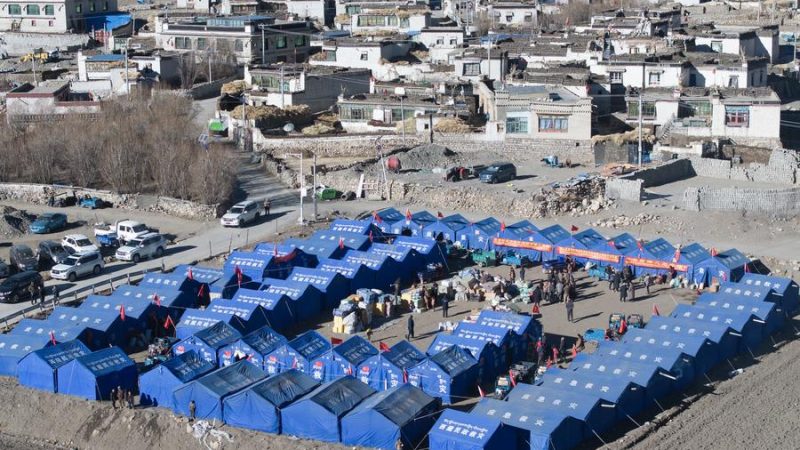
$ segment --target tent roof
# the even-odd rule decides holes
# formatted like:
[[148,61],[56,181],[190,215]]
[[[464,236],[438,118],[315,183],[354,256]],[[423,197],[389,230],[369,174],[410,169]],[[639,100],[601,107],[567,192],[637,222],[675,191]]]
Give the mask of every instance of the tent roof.
[[481,232],[487,235],[495,234],[499,232],[501,227],[501,223],[496,219],[492,217],[489,217],[472,224],[473,229]]
[[355,335],[340,344],[333,347],[333,352],[340,356],[351,364],[356,365],[360,364],[370,357],[378,354],[378,350],[366,340],[360,336]]
[[497,419],[506,424],[529,431],[538,435],[550,436],[561,424],[567,417],[566,415],[550,410],[545,407],[540,408],[533,405],[507,402],[489,398],[483,398],[472,409],[471,414],[486,416]]
[[400,247],[410,248],[420,253],[425,255],[435,251],[437,251],[437,243],[433,240],[429,238],[405,236],[399,236],[393,241],[393,245]]
[[250,251],[234,251],[227,258],[224,265],[224,269],[226,273],[233,273],[237,265],[244,274],[257,274],[257,278],[261,278],[271,262],[272,256]]
[[671,260],[675,254],[675,247],[662,237],[647,243],[643,246],[645,250],[658,259],[662,260],[667,259]]
[[262,307],[267,310],[273,310],[279,303],[283,299],[288,300],[288,297],[282,294],[274,292],[269,292],[265,290],[256,290],[243,288],[239,288],[236,292],[230,302],[232,303],[257,305]]
[[607,247],[607,242],[605,238],[593,229],[590,228],[579,232],[573,235],[573,238],[587,249],[592,249],[601,246]]
[[745,297],[740,297],[724,294],[711,294],[707,293],[700,296],[694,306],[706,309],[710,311],[719,311],[725,313],[731,312],[742,313],[749,313],[761,320],[766,320],[768,317],[778,306],[774,303],[759,300],[755,301]]
[[17,356],[20,358],[30,353],[41,349],[49,344],[49,336],[32,335],[24,334],[12,335],[3,333],[0,337],[0,355],[7,356]]
[[284,243],[291,245],[308,254],[326,258],[335,254],[338,249],[338,239],[335,241],[307,240],[293,239],[287,239]]
[[651,329],[649,327],[641,329],[635,328],[630,328],[623,338],[623,342],[637,345],[646,346],[657,349],[662,348],[670,348],[678,350],[690,356],[696,356],[706,343],[707,339],[701,336],[685,335],[681,335],[658,329]]
[[[573,390],[565,390],[547,386],[536,386],[524,383],[518,383],[507,396],[506,401],[513,403],[521,403],[525,405],[535,405],[546,408],[550,408],[558,411],[562,411],[580,420],[585,420],[590,414],[601,400],[595,395],[581,391]],[[564,411],[565,407],[568,411]]]
[[64,323],[70,323],[99,330],[107,330],[116,320],[120,319],[120,314],[116,311],[91,310],[72,307],[57,306],[49,316],[49,320],[55,320]]
[[70,341],[62,342],[55,345],[36,350],[32,352],[54,369],[58,368],[75,358],[92,353],[80,340],[72,340]]
[[476,323],[484,327],[509,330],[519,335],[521,335],[526,332],[532,323],[539,324],[532,317],[525,315],[508,312],[504,312],[494,311],[486,309],[481,311],[477,319]]
[[427,410],[431,405],[435,405],[437,400],[423,392],[422,390],[410,384],[402,384],[402,385],[383,391],[377,393],[366,399],[354,409],[350,414],[355,414],[368,410],[374,410],[381,414],[394,424],[402,427],[414,420],[422,412]]
[[307,290],[312,287],[309,283],[305,283],[287,280],[271,278],[265,278],[261,281],[263,282],[261,289],[269,293],[280,294],[285,295],[291,299],[296,300],[302,297]]
[[135,366],[135,363],[118,347],[105,348],[85,355],[76,357],[74,361],[83,366],[91,372],[97,377],[116,371],[128,366]]
[[671,370],[676,362],[683,357],[682,353],[694,358],[695,354],[689,354],[681,349],[670,346],[661,346],[657,347],[642,343],[632,341],[628,342],[614,342],[604,343],[598,349],[597,354],[621,358],[625,360],[649,364],[653,364],[666,370]]
[[659,316],[655,316],[650,319],[646,329],[653,330],[662,331],[681,336],[698,336],[709,340],[716,343],[720,342],[729,328],[726,324],[715,322],[710,322],[687,319]]
[[573,361],[572,366],[578,371],[584,371],[592,373],[597,372],[626,379],[643,387],[647,386],[652,378],[659,372],[660,368],[654,364],[636,362],[619,358],[594,354],[592,355],[580,354]]
[[729,269],[734,269],[745,265],[750,261],[747,257],[736,249],[730,249],[716,255],[714,258],[722,265]]
[[208,361],[200,357],[196,351],[193,349],[176,356],[175,356],[160,365],[167,370],[183,383],[186,383],[194,379],[215,369],[215,366]]
[[472,414],[452,409],[445,409],[432,429],[431,434],[437,435],[441,434],[448,440],[453,440],[468,444],[467,448],[483,448],[494,435],[503,425],[498,419],[489,417],[484,415]]
[[417,365],[427,358],[419,349],[407,341],[404,340],[397,343],[390,348],[390,350],[381,354],[385,359],[394,365],[402,369],[409,369]]
[[637,241],[631,234],[627,233],[623,233],[611,238],[610,241],[614,243],[614,247],[615,247],[617,251],[624,255],[634,253],[638,251]]
[[400,261],[405,259],[414,250],[407,247],[403,247],[387,244],[374,243],[367,252],[369,253],[389,256],[396,260]]
[[232,316],[228,314],[225,314],[208,310],[187,309],[183,314],[178,322],[178,326],[190,327],[200,329],[205,329],[219,322],[230,322]]
[[206,310],[238,317],[247,323],[260,307],[258,304],[249,302],[236,302],[220,298],[212,300]]
[[369,237],[363,234],[355,233],[333,231],[331,230],[318,230],[307,240],[311,241],[326,242],[334,243],[337,247],[342,239],[345,246],[351,248],[359,248],[369,241]]
[[535,232],[539,230],[533,223],[528,220],[522,220],[507,226],[506,229],[517,230],[523,231],[525,233],[531,233]]
[[452,230],[457,231],[469,225],[469,220],[459,214],[453,214],[438,220],[438,222],[446,226]]
[[214,371],[195,380],[194,382],[202,386],[211,392],[218,396],[223,396],[237,391],[255,382],[265,378],[265,373],[246,360],[242,360]]
[[376,215],[380,218],[382,222],[391,223],[397,222],[398,220],[402,220],[406,216],[394,208],[385,208],[376,212]]
[[356,233],[364,235],[368,234],[372,230],[378,231],[369,220],[358,220],[336,219],[330,224],[329,230],[333,232],[343,232]]
[[325,258],[320,260],[316,268],[318,270],[322,272],[333,273],[337,273],[349,279],[353,279],[358,272],[362,267],[361,264],[335,259]]
[[317,332],[312,330],[305,333],[297,337],[287,344],[295,350],[306,359],[313,359],[320,356],[331,349],[332,347],[328,340]]
[[326,289],[334,280],[341,275],[336,272],[324,271],[314,268],[294,267],[287,280],[292,282],[307,283],[316,286],[322,290]]
[[427,350],[427,354],[431,356],[435,355],[445,350],[454,346],[464,349],[475,359],[478,360],[485,347],[491,343],[490,341],[476,340],[467,338],[453,334],[449,334],[439,333],[434,339]]
[[455,376],[468,370],[477,363],[475,358],[466,350],[456,345],[454,345],[430,357],[430,361],[434,363],[451,376]]
[[81,309],[92,311],[114,312],[119,314],[120,306],[124,304],[126,315],[139,317],[146,309],[156,306],[151,301],[145,298],[126,295],[116,295],[115,291],[110,296],[96,295],[90,295],[83,301],[79,307]]
[[546,371],[542,377],[542,382],[546,385],[562,386],[566,389],[567,387],[585,392],[597,397],[614,402],[618,401],[622,393],[630,386],[632,382],[625,378],[593,372],[578,371],[556,368],[551,368]]
[[751,311],[727,311],[709,310],[705,308],[698,308],[692,305],[678,304],[670,316],[684,320],[697,320],[723,324],[738,332],[742,331],[752,316]]
[[192,270],[192,276],[194,280],[203,283],[210,284],[222,278],[224,274],[223,270],[207,267],[187,265],[185,264],[176,266],[172,272],[185,278],[188,277],[189,269],[190,267]]
[[767,287],[755,287],[740,283],[722,282],[718,293],[714,294],[710,293],[706,293],[700,296],[703,297],[710,297],[715,295],[728,297],[732,299],[736,299],[752,301],[765,301],[769,297],[770,291]]
[[241,338],[241,334],[231,326],[224,322],[217,322],[211,326],[197,332],[193,335],[204,342],[209,346],[214,348],[218,348],[231,343]]
[[286,338],[269,327],[267,325],[248,334],[242,338],[242,341],[263,355],[271,352],[287,342]]
[[560,242],[571,237],[570,233],[560,225],[554,225],[543,229],[539,231],[540,235],[550,242],[550,243],[555,244]]
[[157,288],[180,289],[185,281],[187,280],[186,276],[174,272],[170,273],[150,272],[151,273],[146,273],[141,281],[138,285],[139,287],[152,289]]
[[374,389],[350,376],[344,376],[326,384],[320,386],[303,398],[314,402],[338,417],[340,417],[352,409],[368,397],[376,392]]
[[452,333],[456,336],[471,340],[484,341],[492,342],[499,347],[502,346],[504,340],[508,338],[510,331],[507,329],[503,329],[481,325],[482,324],[467,322],[460,322]]
[[123,285],[116,288],[113,294],[114,297],[123,298],[128,298],[145,299],[153,303],[154,297],[157,294],[162,307],[171,307],[184,296],[193,294],[188,294],[175,288],[168,287],[160,288],[155,288],[152,286],[141,286]]
[[290,369],[268,378],[255,384],[247,389],[248,390],[261,397],[276,407],[281,408],[289,404],[312,391],[319,386],[319,382],[308,375],[296,369]]
[[288,255],[294,251],[296,251],[296,247],[294,246],[281,243],[263,242],[256,245],[253,251],[259,254],[263,254],[273,256],[275,255],[277,249],[278,256],[284,256]]
[[695,264],[703,261],[711,257],[710,253],[702,246],[697,243],[693,243],[686,246],[681,247],[680,251],[681,257],[690,263]]
[[390,256],[385,254],[378,254],[371,252],[352,250],[348,250],[343,259],[344,261],[365,266],[371,269],[376,270],[382,267],[382,266]]
[[751,273],[745,273],[739,282],[740,285],[744,285],[754,289],[761,288],[771,289],[772,290],[779,294],[784,294],[790,287],[798,285],[791,279],[783,277],[778,277],[770,275],[766,275]]

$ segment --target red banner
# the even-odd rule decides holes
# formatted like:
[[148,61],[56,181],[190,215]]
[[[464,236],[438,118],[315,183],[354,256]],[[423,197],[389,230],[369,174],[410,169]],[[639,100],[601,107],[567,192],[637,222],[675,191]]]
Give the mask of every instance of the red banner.
[[547,244],[538,243],[536,242],[524,241],[509,239],[496,237],[492,239],[495,246],[502,246],[506,247],[523,249],[534,250],[542,252],[551,252],[554,246]]
[[684,264],[677,264],[665,261],[644,258],[626,257],[625,260],[626,264],[641,267],[657,269],[669,270],[671,267],[680,272],[688,272],[688,266]]
[[570,247],[562,247],[560,246],[556,248],[559,255],[569,255],[577,257],[613,263],[620,263],[620,256],[611,254],[588,250],[586,250]]

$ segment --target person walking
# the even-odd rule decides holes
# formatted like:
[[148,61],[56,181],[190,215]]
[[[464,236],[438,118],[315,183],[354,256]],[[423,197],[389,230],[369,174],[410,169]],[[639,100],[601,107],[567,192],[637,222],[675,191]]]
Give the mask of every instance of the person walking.
[[565,306],[567,314],[567,320],[571,323],[573,322],[574,318],[573,314],[574,306],[574,301],[572,297],[573,296],[568,295],[565,302]]
[[271,200],[267,198],[266,200],[265,198],[264,205],[265,217],[267,217],[270,215],[271,205]]
[[442,317],[446,318],[448,317],[449,303],[450,300],[447,296],[443,296],[441,302],[442,300]]
[[122,387],[118,385],[116,395],[117,393],[117,400],[120,409],[124,408],[125,402],[125,392],[122,388]]
[[644,281],[646,292],[649,296],[650,294],[650,288],[652,284],[653,280],[651,275],[650,274],[646,274],[644,278]]
[[629,283],[630,289],[629,287],[630,293],[630,299],[631,301],[635,300],[635,296],[636,284],[635,280],[631,280],[630,285]]
[[31,300],[35,303],[37,301],[39,297],[38,287],[35,283],[31,283],[33,284],[30,284],[28,289]]
[[116,410],[117,408],[117,402],[116,404],[117,397],[116,388],[114,388],[112,387],[110,394],[110,399],[112,403],[112,408]]
[[628,283],[624,283],[620,286],[619,290],[619,294],[620,302],[625,302],[627,301],[628,289]]
[[513,265],[511,267],[510,265],[509,276],[509,280],[511,284],[514,284],[516,281],[516,271]]
[[414,338],[414,325],[415,325],[414,321],[413,314],[410,314],[407,323],[407,329],[406,340],[410,340]]
[[605,272],[606,278],[608,281],[608,289],[612,291],[613,291],[613,281],[614,269],[609,265],[605,267]]
[[196,405],[194,400],[191,400],[189,404],[189,416],[190,421],[194,422],[196,415]]
[[520,281],[524,282],[525,280],[525,278],[526,270],[524,265],[521,265],[519,271],[519,277]]
[[544,346],[541,340],[538,340],[536,346],[537,360],[537,364],[538,366],[542,366],[544,362]]
[[622,276],[620,271],[615,271],[613,275],[613,285],[612,290],[616,292],[618,292],[620,288],[620,284],[621,282]]
[[53,289],[53,302],[56,304],[58,304],[60,300],[59,295],[59,290],[57,286],[54,286]]
[[554,302],[559,302],[563,300],[564,287],[564,283],[560,280],[556,283],[555,290],[555,297]]
[[41,304],[44,304],[46,297],[46,291],[44,287],[43,287],[39,289],[39,294],[40,298],[39,299]]
[[134,409],[134,400],[132,390],[127,390],[126,396],[127,406],[130,409]]

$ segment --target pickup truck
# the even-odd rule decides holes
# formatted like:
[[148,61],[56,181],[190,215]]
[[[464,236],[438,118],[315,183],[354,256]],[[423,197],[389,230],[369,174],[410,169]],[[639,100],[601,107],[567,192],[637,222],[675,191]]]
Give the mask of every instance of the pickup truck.
[[139,222],[128,220],[124,220],[111,224],[100,223],[94,225],[94,233],[99,244],[104,247],[115,247],[123,245],[129,241],[143,236],[153,231],[144,224]]

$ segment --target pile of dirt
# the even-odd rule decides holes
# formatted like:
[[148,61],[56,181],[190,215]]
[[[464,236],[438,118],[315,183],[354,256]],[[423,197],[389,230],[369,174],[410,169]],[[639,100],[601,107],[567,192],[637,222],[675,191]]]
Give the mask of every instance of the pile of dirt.
[[404,169],[429,169],[446,167],[461,164],[459,156],[457,153],[444,146],[436,144],[424,144],[397,155],[400,160]]
[[605,180],[598,177],[590,177],[583,179],[574,179],[569,182],[559,184],[549,189],[544,189],[538,194],[534,195],[533,200],[538,203],[533,217],[551,217],[572,212],[581,215],[588,213],[596,213],[600,210],[606,208],[611,205],[603,200],[605,191]]
[[[284,108],[268,105],[256,106],[250,105],[246,105],[245,113],[247,119],[255,120],[258,127],[263,128],[271,128],[280,127],[289,122],[296,124],[309,122],[311,117],[310,108],[306,105],[291,105]],[[231,113],[231,117],[242,117],[242,111],[243,105],[237,105]]]
[[30,224],[35,220],[35,216],[30,214],[23,210],[19,210],[9,206],[3,206],[1,211],[2,215],[2,220],[0,220],[0,236],[9,238],[14,237],[18,237],[28,233]]
[[236,80],[228,83],[223,84],[220,89],[221,93],[233,96],[239,96],[248,88],[247,83],[243,80]]
[[434,126],[434,130],[438,132],[449,133],[469,133],[472,129],[462,119],[458,118],[445,118],[438,121]]

